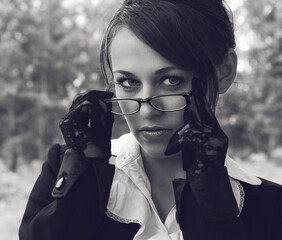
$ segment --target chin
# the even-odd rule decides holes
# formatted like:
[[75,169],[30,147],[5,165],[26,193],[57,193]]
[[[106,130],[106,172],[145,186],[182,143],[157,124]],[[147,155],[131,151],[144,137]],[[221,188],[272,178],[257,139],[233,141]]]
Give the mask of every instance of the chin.
[[140,132],[134,132],[135,137],[139,144],[143,153],[144,153],[148,156],[152,157],[153,158],[162,158],[166,156],[164,153],[165,153],[169,140],[170,139],[158,137],[146,138],[141,134],[138,133]]
[[162,145],[164,146],[158,145],[152,145],[148,146],[143,144],[140,144],[141,150],[141,152],[143,155],[146,154],[147,159],[148,157],[152,159],[160,159],[164,160],[165,159],[169,159],[182,158],[182,154],[181,151],[171,155],[165,155],[165,152],[167,145]]
[[148,146],[147,144],[140,144],[142,150],[141,151],[152,158],[163,158],[168,157],[165,154],[166,146],[159,144],[152,144]]

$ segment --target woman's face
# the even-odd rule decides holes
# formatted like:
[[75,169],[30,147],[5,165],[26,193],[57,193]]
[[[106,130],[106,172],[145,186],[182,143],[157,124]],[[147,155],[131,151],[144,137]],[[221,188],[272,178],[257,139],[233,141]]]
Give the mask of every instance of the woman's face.
[[[152,96],[188,92],[191,90],[191,82],[193,77],[193,73],[185,70],[173,64],[136,37],[133,32],[125,28],[121,28],[114,38],[110,50],[111,54],[112,68],[114,79],[116,95],[119,98],[140,98],[144,99]],[[161,112],[154,109],[149,103],[143,103],[139,112],[133,115],[125,116],[129,128],[139,143],[143,151],[148,155],[155,158],[163,158],[165,150],[172,135],[184,124],[183,117],[184,110],[173,112]]]

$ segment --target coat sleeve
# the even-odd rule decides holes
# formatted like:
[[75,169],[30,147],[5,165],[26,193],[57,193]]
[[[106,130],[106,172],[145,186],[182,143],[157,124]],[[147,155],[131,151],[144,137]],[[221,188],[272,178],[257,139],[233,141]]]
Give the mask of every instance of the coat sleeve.
[[274,214],[273,227],[271,233],[272,233],[271,240],[282,239],[282,186],[277,184],[276,183],[276,187],[275,196],[273,196],[273,199],[275,199],[275,203],[273,204]]
[[[71,156],[64,153],[60,153],[60,145],[55,145],[50,148],[47,161],[43,164],[42,171],[35,184],[30,195],[24,215],[19,230],[19,240],[31,240],[82,239],[100,239],[97,230],[103,214],[101,211],[100,200],[108,201],[99,197],[99,189],[103,189],[103,186],[99,186],[98,182],[103,182],[98,179],[96,173],[100,170],[86,162],[81,164],[86,164],[77,171],[70,160],[70,164],[63,163]],[[107,169],[110,175],[113,175],[113,167],[108,164]],[[63,178],[64,182],[58,185],[58,179]],[[60,155],[65,155],[61,166]],[[101,206],[106,206],[105,201]],[[107,193],[103,195],[107,198]]]
[[246,229],[235,208],[236,202],[231,187],[227,171],[223,171],[218,173],[211,172],[204,175],[197,179],[190,180],[184,179],[175,179],[173,183],[175,196],[177,213],[176,217],[182,231],[185,240],[205,240],[209,239],[226,240],[248,240]]

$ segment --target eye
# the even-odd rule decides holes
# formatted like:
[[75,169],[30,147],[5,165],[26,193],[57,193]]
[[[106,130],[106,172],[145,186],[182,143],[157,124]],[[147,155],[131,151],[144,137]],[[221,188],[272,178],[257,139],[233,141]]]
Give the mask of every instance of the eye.
[[124,88],[132,88],[137,87],[141,84],[140,83],[138,80],[125,78],[121,78],[116,80],[116,84]]
[[176,86],[180,85],[183,81],[180,77],[172,76],[171,77],[167,77],[163,78],[161,83],[169,87],[172,86]]

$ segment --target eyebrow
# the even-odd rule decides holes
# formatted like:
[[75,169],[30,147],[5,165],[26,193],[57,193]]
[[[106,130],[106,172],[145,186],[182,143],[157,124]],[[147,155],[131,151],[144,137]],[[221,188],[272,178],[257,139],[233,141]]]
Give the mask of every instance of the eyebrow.
[[133,73],[126,71],[120,70],[116,70],[118,71],[113,71],[113,73],[117,73],[128,76],[134,77],[135,75]]
[[[178,67],[165,67],[156,71],[155,72],[156,75],[158,75],[166,73],[173,70],[183,70],[182,68]],[[112,73],[118,73],[128,76],[134,77],[135,75],[133,73],[126,71],[121,70],[117,70]]]
[[155,74],[163,74],[173,70],[184,70],[182,68],[178,67],[166,67],[161,69],[160,69],[155,72]]

